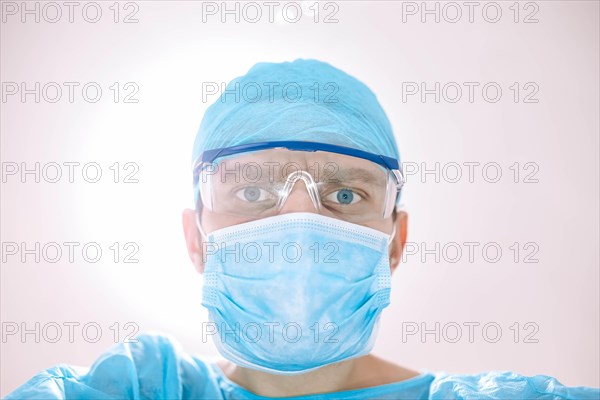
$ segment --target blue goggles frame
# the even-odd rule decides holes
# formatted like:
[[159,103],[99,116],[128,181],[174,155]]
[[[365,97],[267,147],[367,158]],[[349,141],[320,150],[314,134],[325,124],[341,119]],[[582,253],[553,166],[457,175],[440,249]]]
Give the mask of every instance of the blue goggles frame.
[[207,162],[211,163],[219,157],[238,154],[245,152],[254,151],[277,148],[285,148],[289,150],[310,151],[325,151],[362,158],[376,163],[390,170],[400,170],[399,162],[394,158],[376,154],[353,148],[337,145],[323,143],[306,141],[267,141],[221,148],[204,151],[196,162],[198,163]]

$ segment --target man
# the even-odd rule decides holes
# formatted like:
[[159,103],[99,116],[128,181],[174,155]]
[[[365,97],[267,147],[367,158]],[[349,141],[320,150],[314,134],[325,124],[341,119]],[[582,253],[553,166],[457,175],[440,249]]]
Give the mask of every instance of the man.
[[381,312],[389,304],[390,276],[399,263],[407,236],[407,214],[399,207],[403,180],[398,150],[389,121],[373,93],[361,82],[330,65],[313,60],[299,60],[289,63],[261,63],[233,82],[205,114],[194,145],[193,168],[196,209],[183,211],[183,226],[189,255],[197,271],[204,274],[203,305],[209,309],[210,320],[204,327],[225,359],[216,363],[183,353],[172,339],[159,335],[140,335],[138,343],[118,345],[100,357],[89,370],[62,365],[40,373],[7,398],[242,399],[276,398],[329,399],[377,399],[524,398],[598,399],[600,390],[582,387],[568,388],[548,376],[527,377],[508,372],[491,372],[474,375],[451,375],[408,369],[371,355]]

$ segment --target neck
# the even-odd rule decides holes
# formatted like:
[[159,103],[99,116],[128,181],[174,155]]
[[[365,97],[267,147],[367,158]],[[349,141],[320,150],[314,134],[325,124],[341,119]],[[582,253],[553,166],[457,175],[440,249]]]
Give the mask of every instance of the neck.
[[279,375],[267,373],[238,366],[225,361],[218,364],[228,378],[237,384],[258,395],[268,397],[284,397],[299,396],[319,393],[336,392],[348,390],[348,382],[351,382],[357,359],[352,359],[322,367],[316,370],[296,375]]

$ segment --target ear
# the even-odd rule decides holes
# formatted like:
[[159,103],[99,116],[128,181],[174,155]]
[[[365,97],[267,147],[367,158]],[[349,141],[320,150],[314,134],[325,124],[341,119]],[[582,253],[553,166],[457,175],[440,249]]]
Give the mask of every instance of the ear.
[[189,257],[198,272],[203,274],[204,268],[204,259],[202,249],[203,249],[202,242],[202,236],[200,233],[196,223],[196,211],[191,209],[185,209],[182,214],[182,221],[184,234]]
[[398,266],[400,262],[403,253],[407,238],[407,230],[408,214],[404,211],[397,211],[395,219],[393,222],[396,226],[396,233],[390,244],[390,249],[389,253],[390,259],[389,263],[390,263],[391,272],[393,273]]

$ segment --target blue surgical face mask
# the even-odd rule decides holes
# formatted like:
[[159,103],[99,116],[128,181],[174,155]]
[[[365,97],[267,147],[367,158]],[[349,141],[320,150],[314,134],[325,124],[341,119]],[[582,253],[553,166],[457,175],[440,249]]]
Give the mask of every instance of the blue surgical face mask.
[[380,314],[390,301],[390,271],[388,249],[391,236],[377,230],[313,213],[289,213],[215,230],[204,245],[205,261],[203,304],[209,311],[210,322],[204,326],[204,334],[212,336],[219,351],[225,358],[238,365],[270,373],[290,375],[304,373],[326,365],[368,354],[374,345]]

